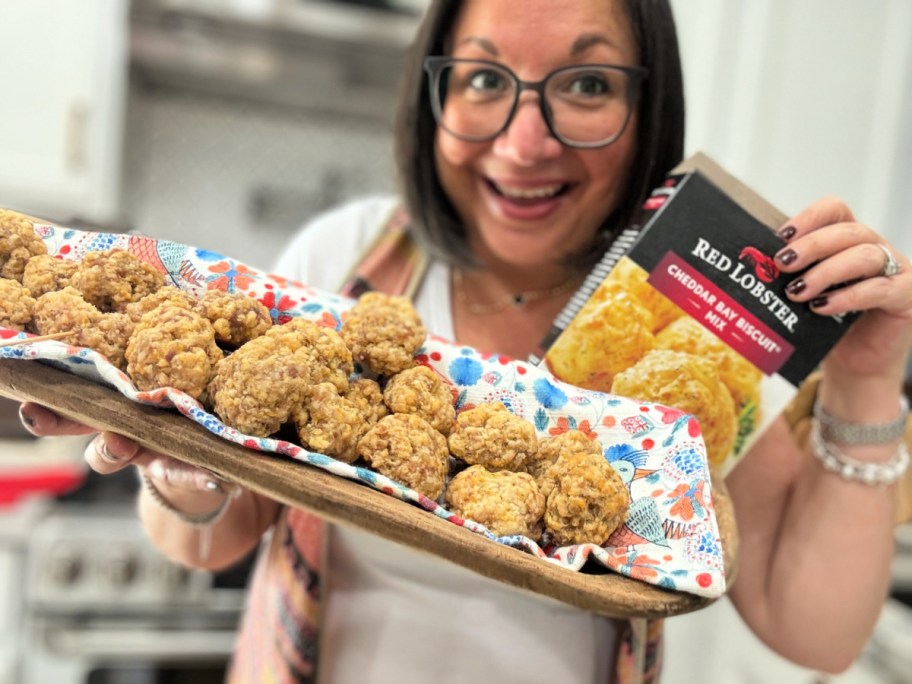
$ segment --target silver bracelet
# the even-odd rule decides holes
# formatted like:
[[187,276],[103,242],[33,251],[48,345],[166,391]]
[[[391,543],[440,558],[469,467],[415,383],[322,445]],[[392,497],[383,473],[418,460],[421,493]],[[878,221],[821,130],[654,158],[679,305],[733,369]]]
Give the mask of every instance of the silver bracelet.
[[146,474],[141,472],[141,481],[155,503],[187,525],[198,528],[207,528],[217,523],[227,511],[233,499],[240,495],[240,488],[235,486],[227,493],[224,499],[213,511],[197,515],[190,515],[178,509],[165,498]]
[[822,436],[820,422],[816,417],[811,420],[811,426],[809,438],[812,451],[825,470],[835,473],[846,480],[858,482],[868,485],[889,485],[895,483],[908,469],[910,458],[905,442],[900,441],[892,458],[888,462],[876,463],[861,461],[849,457],[831,442]]
[[892,422],[875,424],[855,423],[837,418],[829,413],[820,405],[819,394],[813,405],[813,415],[819,423],[822,437],[828,442],[846,445],[866,445],[890,443],[900,440],[904,435],[909,414],[909,405],[905,396],[901,394],[899,398],[900,408],[900,416]]

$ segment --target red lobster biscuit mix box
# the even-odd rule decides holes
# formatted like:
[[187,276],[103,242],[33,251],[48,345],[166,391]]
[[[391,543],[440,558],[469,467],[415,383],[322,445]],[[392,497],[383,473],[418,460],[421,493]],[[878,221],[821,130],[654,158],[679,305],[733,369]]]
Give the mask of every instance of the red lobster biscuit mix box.
[[[792,302],[784,295],[784,288],[797,275],[780,273],[772,256],[785,244],[774,232],[786,218],[702,154],[683,163],[648,199],[637,222],[624,230],[559,316],[541,347],[541,360],[555,376],[574,385],[675,407],[697,416],[712,471],[726,474],[765,428],[784,409],[801,384],[845,331],[854,317],[827,317],[813,313],[806,304]],[[627,427],[632,436],[647,439],[652,427],[645,419]]]

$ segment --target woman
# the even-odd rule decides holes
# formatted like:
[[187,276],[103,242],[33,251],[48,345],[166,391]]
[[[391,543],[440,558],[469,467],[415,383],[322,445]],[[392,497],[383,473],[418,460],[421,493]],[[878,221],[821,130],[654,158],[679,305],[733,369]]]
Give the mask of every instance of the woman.
[[[683,97],[674,26],[667,0],[469,0],[432,3],[411,57],[397,133],[398,157],[415,239],[434,257],[415,302],[430,330],[465,344],[522,358],[531,352],[614,232],[681,157],[683,146]],[[101,434],[86,452],[88,464],[103,474],[135,464],[147,478],[138,504],[149,535],[168,556],[192,565],[219,569],[239,560],[274,530],[257,570],[233,672],[234,681],[513,681],[610,682],[619,624],[553,602],[529,596],[359,532],[322,526],[312,517],[245,490],[232,500],[227,485],[113,434]],[[800,449],[781,420],[767,431],[728,479],[741,531],[741,565],[730,597],[754,632],[780,654],[806,667],[835,672],[848,667],[867,640],[887,590],[892,549],[893,489],[869,486],[825,470],[818,459]],[[816,264],[789,287],[788,296],[825,316],[855,309],[866,313],[825,360],[820,405],[835,418],[863,425],[889,423],[900,415],[899,394],[912,327],[912,268],[898,257],[899,274],[884,275],[889,246],[836,199],[825,199],[796,216],[779,231],[788,244],[776,257],[782,272],[793,272]],[[393,209],[394,200],[372,200],[345,207],[317,221],[295,240],[276,270],[322,288],[337,287],[349,265],[320,255],[360,252]],[[22,418],[36,434],[89,432],[34,405],[23,405]],[[897,450],[896,438],[865,445],[839,445],[840,453],[859,461],[889,463]],[[322,576],[317,575],[321,539],[328,541]],[[864,538],[865,553],[846,553],[849,542]],[[315,630],[320,609],[324,613],[319,642]]]

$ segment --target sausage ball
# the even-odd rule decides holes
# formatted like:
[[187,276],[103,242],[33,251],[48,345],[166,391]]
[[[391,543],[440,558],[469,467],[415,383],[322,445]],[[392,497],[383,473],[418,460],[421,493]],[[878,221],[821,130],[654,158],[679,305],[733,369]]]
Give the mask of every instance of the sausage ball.
[[64,340],[69,344],[91,349],[103,355],[113,365],[122,370],[126,370],[125,350],[134,327],[133,321],[125,314],[115,313],[103,313],[91,304],[85,301],[79,291],[71,287],[66,287],[61,290],[48,292],[35,300],[33,325],[37,333],[43,335],[67,332],[74,333]]
[[382,474],[435,500],[440,496],[443,491],[448,468],[448,456],[446,438],[426,421],[414,414],[394,414],[382,418],[367,432],[358,445],[358,452],[373,468]]
[[114,248],[109,250],[87,253],[70,279],[70,284],[82,293],[84,298],[102,312],[124,312],[128,304],[139,300],[163,287],[165,283],[165,276],[151,265],[122,249]]
[[367,378],[360,378],[350,382],[348,390],[343,395],[356,406],[370,426],[372,425],[390,413],[384,401],[383,392],[375,380]]
[[579,430],[569,430],[540,440],[537,455],[528,461],[527,470],[536,480],[546,496],[550,491],[550,480],[545,476],[551,467],[562,455],[581,453],[589,454],[602,457],[602,448],[598,441],[589,438],[586,434]]
[[309,388],[302,406],[295,410],[292,415],[302,446],[311,450],[350,464],[357,459],[358,454],[357,447],[360,440],[371,426],[357,405],[345,397],[339,395],[338,390],[332,383],[322,383]]
[[414,355],[426,339],[427,331],[409,299],[403,296],[393,296],[378,292],[366,292],[348,312],[340,330],[340,334],[351,351],[354,358],[366,371],[382,376],[394,375],[414,365]]
[[277,341],[293,353],[307,354],[311,355],[311,361],[307,366],[309,370],[309,383],[313,385],[328,382],[332,383],[339,392],[345,392],[349,385],[349,377],[353,371],[354,367],[351,353],[338,333],[332,329],[304,319],[293,319],[285,324],[271,327],[266,331],[265,335]]
[[22,284],[30,290],[32,296],[36,298],[48,292],[60,290],[70,284],[70,279],[80,265],[77,261],[53,257],[47,254],[39,254],[29,259],[25,266],[22,277]]
[[222,359],[223,353],[216,344],[214,330],[209,321],[193,311],[175,306],[163,305],[143,315],[128,343],[126,350],[127,372],[139,390],[150,390],[162,387],[171,387],[182,391],[196,399],[202,399],[212,378],[214,366]]
[[479,465],[473,465],[453,477],[447,487],[446,500],[450,512],[484,525],[489,531],[498,536],[521,535],[537,541],[542,535],[542,518],[545,507],[545,499],[532,476],[527,473],[516,473],[507,471],[491,472]]
[[32,222],[28,217],[13,211],[0,209],[0,277],[11,279],[21,282],[24,270],[28,261],[34,256],[47,254],[47,248],[42,239],[35,233]]
[[390,378],[383,392],[384,402],[392,413],[413,413],[423,418],[444,435],[450,434],[455,418],[455,409],[449,384],[437,373],[426,366],[420,365],[403,371]]
[[534,458],[538,449],[538,440],[534,425],[512,414],[500,401],[478,405],[474,408],[462,411],[456,418],[456,423],[449,437],[449,449],[453,455],[471,465],[481,465],[492,471],[506,470],[521,472],[526,470],[528,462]]
[[134,302],[128,303],[125,307],[125,313],[137,323],[147,313],[165,304],[174,307],[190,310],[194,308],[196,300],[192,295],[174,286],[166,285]]
[[559,546],[588,543],[600,545],[625,521],[630,504],[630,494],[620,476],[601,454],[597,455],[579,452],[568,452],[560,457],[549,469],[549,477],[554,480],[546,499],[544,523],[551,540]]
[[299,347],[297,353],[274,337],[262,336],[245,344],[217,364],[208,392],[213,410],[225,424],[251,436],[267,437],[279,431],[304,401],[305,393],[310,386],[314,356],[307,347]]
[[35,301],[28,289],[15,280],[7,278],[0,278],[0,327],[21,331],[25,331],[27,326],[32,320]]
[[303,404],[310,388],[328,381],[340,392],[348,391],[348,376],[353,367],[350,353],[334,331],[300,319],[295,319],[285,324],[271,327],[266,333],[245,343],[217,365],[209,391],[214,411],[226,424],[250,435],[264,437],[276,433]]
[[227,293],[216,290],[208,290],[197,302],[196,309],[202,316],[211,322],[215,330],[217,341],[231,348],[235,348],[250,340],[260,336],[272,327],[273,323],[269,310],[260,302],[250,296],[237,292]]

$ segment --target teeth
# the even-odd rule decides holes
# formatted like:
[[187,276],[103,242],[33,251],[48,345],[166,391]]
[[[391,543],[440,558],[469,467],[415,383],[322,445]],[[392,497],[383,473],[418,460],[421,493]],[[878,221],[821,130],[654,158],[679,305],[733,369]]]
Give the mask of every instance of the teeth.
[[522,188],[503,186],[495,183],[496,190],[507,197],[515,199],[538,199],[547,198],[556,195],[562,188],[564,184],[558,184],[533,188]]

